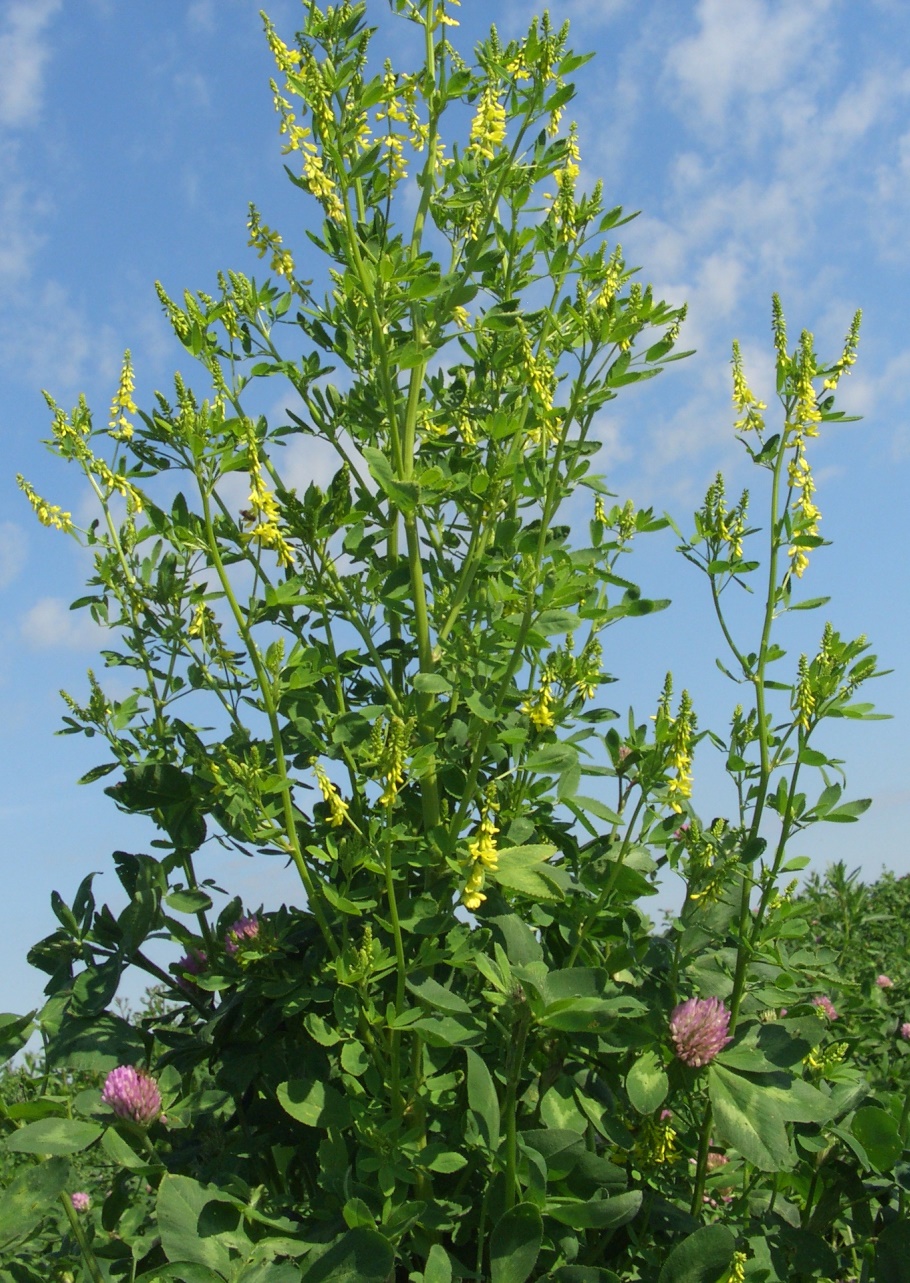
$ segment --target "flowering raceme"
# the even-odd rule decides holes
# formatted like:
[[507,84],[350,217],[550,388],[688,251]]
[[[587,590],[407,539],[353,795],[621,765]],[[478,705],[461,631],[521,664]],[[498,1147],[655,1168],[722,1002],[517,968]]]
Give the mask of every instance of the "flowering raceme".
[[831,1000],[825,995],[818,995],[812,999],[812,1005],[816,1007],[820,1016],[826,1017],[828,1020],[833,1021],[839,1019],[838,1014]]
[[256,939],[259,935],[260,926],[256,914],[248,917],[243,916],[236,920],[229,929],[225,937],[225,950],[232,955],[236,954],[241,944]]
[[669,1028],[677,1059],[692,1067],[699,1068],[707,1064],[732,1040],[728,1033],[730,1013],[720,999],[713,997],[708,999],[692,998],[676,1006],[671,1014]]
[[73,1208],[76,1212],[85,1212],[89,1210],[91,1205],[91,1200],[88,1193],[81,1191],[76,1191],[71,1194],[70,1201]]
[[107,1076],[102,1093],[102,1101],[109,1106],[118,1117],[135,1123],[146,1128],[160,1116],[162,1103],[160,1092],[154,1079],[144,1071],[125,1065],[112,1070]]

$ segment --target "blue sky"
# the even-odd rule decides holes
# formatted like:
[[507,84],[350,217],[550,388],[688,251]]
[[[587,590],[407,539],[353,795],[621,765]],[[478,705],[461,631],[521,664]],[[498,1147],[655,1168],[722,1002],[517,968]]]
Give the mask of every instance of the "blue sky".
[[[844,634],[868,633],[884,666],[896,670],[871,693],[893,721],[841,728],[824,742],[848,762],[851,796],[872,796],[875,806],[858,826],[827,825],[796,847],[819,865],[838,857],[875,878],[884,866],[910,873],[904,818],[910,798],[910,668],[907,659],[910,326],[910,9],[900,0],[582,0],[551,0],[551,16],[571,19],[573,46],[598,54],[578,75],[576,103],[585,180],[604,179],[607,200],[643,214],[621,232],[626,256],[668,300],[690,304],[684,344],[698,354],[610,404],[599,425],[602,467],[618,494],[672,513],[686,529],[714,471],[723,468],[733,492],[748,481],[741,450],[731,438],[730,339],[740,338],[753,384],[770,404],[770,295],[781,293],[792,333],[811,328],[823,353],[837,354],[855,307],[865,310],[858,366],[843,384],[842,406],[865,421],[827,431],[813,454],[823,532],[835,545],[814,557],[806,592],[834,597],[826,613]],[[69,901],[85,872],[99,869],[98,894],[117,901],[110,851],[143,850],[151,834],[140,820],[119,815],[98,786],[77,789],[77,776],[106,757],[102,745],[53,734],[61,720],[60,686],[79,694],[104,637],[68,603],[80,594],[90,565],[74,544],[34,523],[14,479],[22,471],[43,495],[80,515],[89,511],[79,481],[39,445],[49,428],[42,387],[68,407],[83,390],[98,413],[107,413],[124,347],[132,350],[141,405],[179,369],[194,377],[161,314],[152,283],[212,290],[218,269],[259,270],[244,224],[250,199],[300,254],[307,215],[284,175],[268,80],[272,70],[255,4],[244,0],[131,1],[0,0],[0,718],[5,930],[0,937],[0,1009],[23,1010],[39,1001],[42,977],[25,965],[26,949],[55,925],[47,902],[54,887]],[[706,610],[705,583],[677,556],[669,533],[644,542],[629,569],[650,595],[673,597],[672,610],[608,634],[606,667],[621,679],[609,702],[649,713],[668,667],[693,694],[702,726],[722,725],[737,696],[713,666],[720,647]],[[219,857],[206,870],[254,905],[296,895],[274,864]],[[465,50],[492,19],[505,37],[521,34],[538,8],[536,0],[463,0],[457,40]],[[368,0],[380,55],[412,56],[412,28],[392,18],[383,0]],[[707,749],[696,762],[696,803],[708,819],[730,807]],[[268,13],[287,38],[299,24],[299,0],[273,0]],[[791,628],[792,658],[812,645],[824,620],[818,613]]]

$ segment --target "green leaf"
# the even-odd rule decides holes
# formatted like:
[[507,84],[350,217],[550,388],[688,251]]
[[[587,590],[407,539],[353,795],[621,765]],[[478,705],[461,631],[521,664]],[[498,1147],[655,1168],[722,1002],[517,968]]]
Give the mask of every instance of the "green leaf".
[[451,1260],[447,1252],[439,1244],[435,1244],[430,1248],[423,1274],[423,1283],[452,1283],[452,1267]]
[[375,1218],[367,1205],[362,1199],[356,1197],[348,1200],[343,1209],[343,1216],[346,1223],[351,1230],[362,1225],[373,1229],[376,1225]]
[[604,1230],[617,1228],[631,1221],[638,1213],[642,1200],[642,1190],[635,1190],[605,1199],[594,1198],[587,1201],[565,1198],[548,1198],[545,1210],[547,1215],[563,1224],[579,1230],[591,1229]]
[[873,1106],[867,1106],[858,1110],[854,1116],[851,1125],[852,1134],[864,1149],[872,1166],[880,1172],[885,1172],[892,1169],[901,1156],[903,1148],[897,1122],[892,1116],[883,1109]]
[[792,603],[788,607],[789,610],[811,610],[827,604],[832,599],[828,596],[823,596]]
[[442,1145],[430,1144],[420,1151],[415,1160],[421,1166],[431,1171],[448,1174],[461,1170],[467,1165],[468,1159],[462,1154],[455,1151],[446,1150]]
[[10,1013],[0,1014],[0,1064],[4,1063],[19,1051],[28,1040],[33,1028],[32,1022],[35,1012],[33,1011],[24,1016],[20,1016]]
[[670,1252],[663,1264],[658,1277],[658,1283],[717,1283],[731,1265],[736,1245],[734,1237],[726,1227],[716,1224],[698,1229]]
[[591,1267],[571,1265],[559,1267],[548,1275],[547,1279],[555,1283],[622,1283],[621,1279],[612,1271],[598,1267]]
[[610,825],[622,825],[622,818],[611,808],[599,800],[580,795],[574,795],[571,801],[583,810],[603,820]]
[[596,1032],[611,1026],[617,1019],[637,1016],[644,1012],[644,1007],[638,1000],[629,996],[624,995],[613,998],[583,997],[561,999],[548,1004],[539,1018],[539,1024],[566,1032]]
[[639,1113],[650,1114],[660,1106],[666,1098],[669,1088],[669,1080],[655,1052],[650,1050],[639,1056],[626,1078],[626,1090],[632,1105]]
[[467,695],[465,702],[470,710],[479,720],[489,723],[496,722],[498,715],[496,708],[480,692],[474,691]]
[[166,904],[176,912],[191,914],[209,911],[212,907],[213,903],[209,895],[198,889],[174,890],[165,897]]
[[494,1227],[490,1241],[491,1283],[525,1283],[532,1273],[537,1262],[543,1235],[542,1219],[539,1209],[531,1203],[523,1202],[518,1204],[503,1215]]
[[28,1167],[15,1177],[0,1197],[0,1245],[7,1244],[28,1234],[52,1208],[69,1183],[71,1169],[68,1159],[55,1157],[36,1165]]
[[211,1192],[198,1182],[186,1176],[167,1174],[162,1179],[158,1190],[156,1207],[158,1229],[165,1254],[169,1262],[190,1262],[208,1267],[224,1277],[230,1273],[230,1255],[227,1247],[218,1233],[204,1234],[199,1226],[203,1211],[213,1200]]
[[875,1251],[875,1283],[910,1283],[910,1222],[906,1219],[899,1219],[886,1226],[878,1236]]
[[717,1135],[740,1152],[745,1159],[763,1171],[777,1171],[792,1167],[793,1158],[786,1130],[785,1122],[773,1097],[748,1079],[714,1062],[708,1070],[709,1094],[714,1112]]
[[409,514],[414,512],[419,501],[419,486],[412,482],[403,482],[395,476],[390,461],[384,453],[374,447],[362,445],[361,450],[371,475],[380,488],[402,513]]
[[395,1253],[391,1243],[377,1230],[361,1226],[349,1230],[324,1251],[310,1254],[306,1259],[301,1276],[301,1283],[385,1283],[394,1268]]
[[822,820],[830,822],[854,822],[872,805],[872,799],[866,798],[846,803],[819,816]]
[[452,692],[452,687],[445,677],[437,673],[424,673],[418,672],[413,678],[413,686],[419,693],[434,694],[448,694]]
[[64,1118],[48,1118],[31,1123],[12,1133],[3,1143],[6,1149],[13,1152],[53,1155],[64,1155],[80,1152],[94,1143],[101,1135],[104,1128],[98,1124]]
[[278,1100],[284,1110],[297,1121],[314,1128],[345,1127],[351,1122],[350,1108],[347,1099],[327,1084],[309,1079],[299,1079],[281,1083],[277,1089]]
[[134,1063],[144,1057],[146,1049],[140,1034],[120,1017],[108,1014],[98,1017],[65,1019],[57,1033],[50,1038],[48,1046],[48,1060],[52,1066],[82,1069],[97,1072],[106,1072],[124,1063]]
[[427,977],[418,981],[406,981],[406,987],[420,999],[432,1007],[457,1014],[471,1014],[472,1008],[466,1001],[431,977]]
[[575,632],[581,623],[578,615],[565,610],[552,609],[544,611],[534,620],[532,626],[534,630],[540,632],[545,636],[562,635]]
[[[135,1283],[156,1283],[160,1280],[175,1280],[179,1283],[223,1283],[223,1275],[201,1264],[187,1261],[180,1261],[163,1266],[159,1265],[137,1277]],[[299,1276],[295,1270],[295,1279]],[[246,1274],[243,1281],[246,1283]]]
[[132,1170],[145,1170],[151,1165],[148,1155],[144,1156],[136,1152],[114,1127],[109,1127],[105,1132],[101,1142],[101,1147],[111,1160],[119,1166]]
[[498,863],[496,869],[488,872],[489,879],[507,888],[535,898],[553,900],[562,898],[562,893],[554,877],[549,876],[545,860],[556,851],[552,846],[529,846],[524,847],[504,848],[498,852]]
[[578,758],[577,751],[571,746],[559,743],[555,743],[544,747],[531,754],[522,764],[525,769],[534,773],[559,775],[576,765]]
[[491,1074],[485,1062],[477,1053],[470,1049],[466,1049],[467,1067],[467,1091],[469,1108],[473,1114],[480,1133],[488,1150],[493,1154],[498,1150],[500,1141],[500,1112],[496,1088]]

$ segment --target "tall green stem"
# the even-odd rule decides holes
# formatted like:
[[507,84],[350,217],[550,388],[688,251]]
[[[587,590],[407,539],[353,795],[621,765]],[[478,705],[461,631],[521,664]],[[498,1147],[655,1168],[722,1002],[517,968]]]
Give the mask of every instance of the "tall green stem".
[[[766,670],[772,629],[779,597],[778,584],[778,566],[780,547],[780,495],[781,475],[788,443],[786,429],[782,434],[773,469],[771,495],[770,539],[767,593],[760,644],[754,669],[750,674],[755,690],[760,769],[758,786],[748,838],[750,846],[759,834],[770,782],[769,730],[766,703]],[[751,894],[753,885],[752,868],[743,871],[740,892],[737,957],[730,1002],[731,1015],[730,1034],[734,1033],[744,992],[752,949],[752,933],[749,928]]]
[[712,1108],[709,1100],[705,1105],[705,1112],[699,1136],[699,1144],[696,1162],[696,1172],[690,1209],[692,1217],[697,1217],[701,1214],[707,1171],[707,1166],[710,1147],[710,1136],[713,1119]]
[[297,870],[307,895],[308,902],[331,954],[336,958],[339,954],[339,946],[329,926],[325,913],[321,893],[303,855],[297,831],[293,799],[272,687],[272,680],[264,665],[247,620],[239,606],[221,557],[213,525],[209,496],[201,478],[198,479],[208,546],[219,581],[255,671],[264,709],[269,723],[284,816],[287,849]]
[[64,1208],[79,1249],[93,1283],[107,1283],[80,1221],[78,1214],[73,1207],[70,1195],[62,1191],[59,1197]]

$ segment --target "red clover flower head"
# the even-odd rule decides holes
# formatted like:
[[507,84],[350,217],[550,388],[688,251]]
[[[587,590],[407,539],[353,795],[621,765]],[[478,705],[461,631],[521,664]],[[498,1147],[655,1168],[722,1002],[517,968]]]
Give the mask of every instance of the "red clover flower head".
[[839,1019],[838,1014],[831,1000],[825,995],[818,995],[812,999],[812,1005],[819,1009],[819,1014],[825,1016],[830,1022]]
[[89,1194],[78,1190],[70,1195],[70,1201],[74,1210],[79,1213],[88,1211],[91,1205],[91,1200]]
[[256,939],[259,935],[260,928],[258,919],[255,914],[248,917],[242,916],[236,920],[228,930],[225,937],[225,950],[232,955],[236,954],[241,944]]
[[894,986],[893,980],[885,974],[881,974],[876,977],[875,984],[882,989],[890,988]]
[[161,1115],[162,1100],[158,1087],[154,1079],[144,1071],[128,1065],[113,1069],[107,1076],[102,1093],[102,1101],[109,1106],[119,1118],[129,1120],[143,1127],[147,1127]]
[[691,1067],[699,1068],[709,1063],[732,1039],[728,1033],[730,1013],[721,1000],[715,997],[705,999],[692,998],[676,1006],[671,1014],[669,1027],[677,1058]]
[[905,1040],[910,1041],[910,1022],[904,1022],[900,1028],[900,1036]]

